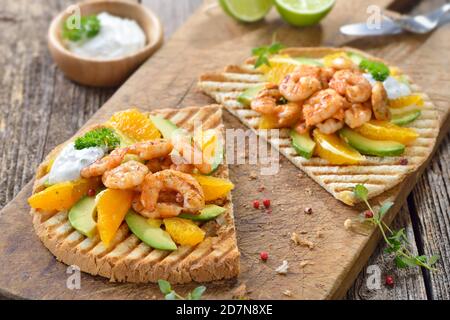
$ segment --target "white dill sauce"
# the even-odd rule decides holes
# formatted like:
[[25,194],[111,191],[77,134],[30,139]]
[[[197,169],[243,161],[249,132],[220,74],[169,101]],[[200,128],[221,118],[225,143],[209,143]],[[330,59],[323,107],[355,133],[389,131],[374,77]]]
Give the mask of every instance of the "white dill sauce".
[[99,33],[94,37],[81,42],[68,41],[68,49],[73,53],[82,57],[98,59],[111,59],[120,58],[135,53],[144,47],[146,43],[146,35],[136,21],[111,15],[103,11],[97,15],[101,27]]

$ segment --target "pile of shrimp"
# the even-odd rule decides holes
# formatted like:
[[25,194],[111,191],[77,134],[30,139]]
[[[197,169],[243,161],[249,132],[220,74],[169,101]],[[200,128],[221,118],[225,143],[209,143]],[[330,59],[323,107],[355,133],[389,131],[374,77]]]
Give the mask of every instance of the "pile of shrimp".
[[391,116],[388,106],[386,90],[381,82],[377,82],[372,86],[353,62],[342,57],[336,57],[328,67],[322,67],[307,65],[301,65],[285,77],[279,85],[270,83],[251,101],[251,108],[264,115],[269,115],[276,119],[276,128],[292,127],[300,134],[307,132],[314,127],[326,134],[331,134],[341,129],[345,124],[351,128],[358,128],[373,117],[378,120],[389,120]]
[[[202,158],[202,153],[189,138],[180,135],[169,140],[161,139],[141,142],[125,147],[115,149],[107,155],[81,170],[81,176],[84,178],[97,177],[101,176],[104,186],[108,188],[132,190],[135,194],[132,203],[132,207],[135,211],[148,218],[167,218],[177,216],[182,212],[197,214],[205,205],[205,197],[202,188],[194,177],[190,174],[196,170],[201,173],[208,173],[212,168]],[[139,161],[124,158],[130,154],[138,157]],[[197,155],[201,159],[194,159]]]

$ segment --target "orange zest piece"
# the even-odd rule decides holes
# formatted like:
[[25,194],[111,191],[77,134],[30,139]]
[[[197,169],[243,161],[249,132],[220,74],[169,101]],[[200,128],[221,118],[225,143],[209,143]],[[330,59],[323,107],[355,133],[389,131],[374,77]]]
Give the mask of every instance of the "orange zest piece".
[[210,176],[197,175],[193,175],[194,177],[199,183],[204,191],[205,199],[207,201],[215,200],[223,197],[234,188],[234,184],[230,181],[228,179],[224,179]]
[[389,107],[392,108],[400,108],[412,105],[421,106],[423,106],[424,102],[422,96],[417,94],[412,94],[414,95],[403,96],[405,97],[400,97],[395,99],[389,100]]
[[134,193],[130,190],[107,189],[97,195],[97,226],[101,240],[105,246],[109,246],[110,242],[114,237],[122,222],[126,214],[131,207],[131,201]]
[[365,123],[360,127],[353,129],[358,132],[364,136],[370,139],[381,140],[388,140],[395,141],[399,142],[403,144],[407,144],[415,140],[419,135],[419,134],[412,129],[398,126],[392,123],[387,121],[372,120]]
[[99,186],[100,182],[96,177],[95,179],[81,179],[73,181],[69,181],[55,184],[42,191],[35,194],[28,198],[28,203],[32,208],[47,211],[55,210],[60,211],[68,210],[82,197],[87,194],[89,189],[94,189]]
[[313,130],[313,137],[316,144],[316,149],[315,153],[320,157],[328,161],[332,164],[338,164],[336,165],[347,164],[357,164],[366,158],[360,154],[360,153],[348,145],[344,141],[334,134],[324,134],[317,129]]
[[154,125],[147,115],[144,114],[135,108],[115,113],[110,119],[107,124],[118,130],[119,132],[136,141],[143,141],[156,139],[161,138],[161,134],[157,128]]
[[166,230],[175,242],[181,245],[193,246],[203,241],[205,237],[205,231],[200,228],[191,220],[175,217],[173,218],[168,218],[164,219],[164,224]]

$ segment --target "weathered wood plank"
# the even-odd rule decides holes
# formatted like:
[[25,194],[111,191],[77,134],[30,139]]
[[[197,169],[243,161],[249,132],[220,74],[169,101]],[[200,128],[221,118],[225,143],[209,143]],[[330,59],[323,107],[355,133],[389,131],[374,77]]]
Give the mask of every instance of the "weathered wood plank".
[[[356,299],[371,300],[403,300],[407,299],[420,300],[427,300],[427,295],[421,269],[417,268],[400,269],[396,268],[392,257],[384,252],[386,246],[384,242],[380,243],[352,287],[348,292],[346,298],[354,300]],[[403,206],[401,210],[393,223],[393,228],[397,230],[405,227],[407,237],[410,244],[411,251],[417,255],[417,246],[415,240],[414,232],[410,217],[410,213],[407,206]],[[388,275],[394,276],[395,286],[391,287],[385,285],[385,277]],[[379,281],[379,288],[370,288],[371,280]],[[376,277],[375,270],[370,268],[379,268],[380,272],[380,278]],[[366,282],[369,281],[369,288]]]
[[425,278],[430,281],[429,293],[431,299],[442,299],[446,300],[450,299],[450,275],[448,270],[450,270],[450,165],[450,135],[447,135],[429,167],[417,184],[412,195],[411,202],[417,213],[415,217],[420,235],[421,251],[427,255],[440,254],[440,259],[437,265],[439,272],[425,272]]

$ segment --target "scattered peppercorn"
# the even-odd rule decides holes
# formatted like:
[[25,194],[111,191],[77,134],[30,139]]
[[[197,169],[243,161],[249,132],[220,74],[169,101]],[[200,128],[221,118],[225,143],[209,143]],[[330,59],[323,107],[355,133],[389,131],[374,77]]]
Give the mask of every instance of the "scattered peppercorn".
[[90,198],[91,197],[95,196],[96,193],[95,189],[90,188],[89,190],[88,188],[87,194]]
[[400,158],[399,164],[402,165],[407,165],[408,163],[408,159],[404,158],[402,158],[401,160]]
[[308,207],[307,206],[304,210],[305,213],[308,214],[312,214],[312,208]]
[[267,208],[271,207],[270,206],[270,200],[268,199],[264,199],[263,201],[263,205]]
[[253,202],[253,206],[255,209],[259,209],[260,204],[258,200],[254,200]]
[[394,284],[394,280],[393,277],[388,275],[387,277],[386,275],[385,283],[386,281],[386,285],[391,286],[395,285]]
[[365,213],[364,214],[365,218],[370,219],[368,218],[373,218],[373,212],[371,210],[367,210],[363,212]]
[[268,253],[264,251],[263,250],[260,254],[260,256],[261,260],[266,261],[268,258]]

